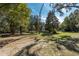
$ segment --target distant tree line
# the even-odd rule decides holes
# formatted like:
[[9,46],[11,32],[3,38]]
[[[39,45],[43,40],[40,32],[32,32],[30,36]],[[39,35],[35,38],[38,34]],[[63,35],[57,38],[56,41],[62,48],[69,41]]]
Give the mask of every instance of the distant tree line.
[[79,30],[79,10],[78,9],[76,10],[68,16],[66,17],[65,18],[63,22],[60,26],[61,30],[63,31],[74,32],[78,32]]
[[29,30],[32,31],[39,32],[40,30],[40,32],[44,31],[50,33],[56,33],[56,29],[57,30],[59,26],[59,22],[57,16],[56,18],[55,13],[54,15],[52,11],[49,11],[48,15],[46,19],[46,23],[42,22],[39,16],[37,15],[31,15],[30,19],[30,23]]

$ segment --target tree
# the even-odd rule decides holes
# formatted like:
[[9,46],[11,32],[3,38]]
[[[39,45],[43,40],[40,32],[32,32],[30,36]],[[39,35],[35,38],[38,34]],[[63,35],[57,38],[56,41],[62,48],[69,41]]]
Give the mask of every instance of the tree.
[[[54,14],[59,13],[61,17],[62,16],[64,15],[64,14],[62,10],[63,9],[67,12],[68,12],[73,8],[79,9],[77,8],[79,8],[79,4],[75,3],[51,3],[50,5],[52,8],[52,12],[53,10]],[[73,21],[70,23],[73,23],[74,19]],[[68,20],[67,20],[68,22],[70,21]],[[74,30],[74,29],[75,28],[71,29]],[[68,31],[70,30],[68,29],[67,29]],[[68,27],[70,28],[69,25]],[[75,25],[74,27],[76,27]],[[66,19],[67,19],[67,18],[66,17]],[[75,22],[74,21],[74,23],[75,23]],[[67,26],[66,25],[66,27],[67,27]]]
[[79,31],[79,26],[78,28],[79,20],[79,10],[75,10],[75,11],[65,18],[62,24],[61,25],[61,29],[62,27],[63,31],[70,31],[75,32]]
[[35,31],[35,25],[34,27],[35,19],[34,17],[36,16],[32,15],[31,14],[30,19],[29,30],[29,31],[33,32],[31,31]]
[[20,31],[20,35],[22,32],[22,28],[27,28],[29,23],[29,20],[30,10],[27,6],[27,4],[21,4],[15,3],[17,4],[0,4],[0,6],[2,6],[0,9],[0,13],[4,16],[5,16],[6,19],[4,20],[7,20],[8,25],[9,23],[9,28],[11,33],[12,33],[13,35],[18,27]]
[[50,33],[56,33],[56,29],[58,28],[59,22],[57,18],[54,13],[50,11],[48,14],[46,21],[46,25],[45,26],[46,30]]
[[[27,29],[29,24],[29,19],[30,19],[30,13],[31,12],[30,9],[27,7],[27,4],[19,4],[18,8],[17,9],[18,9],[18,18],[19,18],[20,22],[19,22],[19,25],[20,25],[20,34],[22,34],[22,30],[25,29],[25,30],[29,30]],[[22,28],[24,28],[22,29]]]
[[38,15],[35,15],[34,17],[35,21],[34,25],[35,27],[35,31],[38,32],[40,31],[40,19]]
[[38,32],[45,31],[45,23],[41,21],[40,22],[40,17],[37,15],[31,15],[30,18],[29,31],[32,31],[30,32],[34,31]]
[[52,8],[52,10],[55,14],[57,11],[60,15],[61,16],[64,14],[62,10],[63,9],[67,11],[65,12],[69,12],[72,8],[79,8],[79,7],[78,3],[51,3],[50,5]]

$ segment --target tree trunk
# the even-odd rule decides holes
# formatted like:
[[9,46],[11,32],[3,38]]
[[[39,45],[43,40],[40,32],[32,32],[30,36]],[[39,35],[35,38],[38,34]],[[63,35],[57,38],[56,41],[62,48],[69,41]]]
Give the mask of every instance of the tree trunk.
[[22,35],[22,26],[20,26],[20,35]]
[[11,35],[14,35],[15,34],[15,30],[14,25],[10,24],[10,29]]

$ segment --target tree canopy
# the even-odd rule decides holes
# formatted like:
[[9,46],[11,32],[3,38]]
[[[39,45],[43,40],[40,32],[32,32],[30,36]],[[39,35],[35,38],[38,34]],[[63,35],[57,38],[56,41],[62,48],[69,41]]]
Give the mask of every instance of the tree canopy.
[[[5,26],[7,22],[7,24],[8,28],[9,28],[8,32],[10,32],[14,34],[14,32],[15,32],[17,28],[22,28],[23,27],[27,28],[29,23],[29,16],[31,11],[30,10],[27,6],[27,4],[15,3],[17,4],[0,4],[0,13],[2,20],[0,20],[0,21],[5,22],[3,20],[3,18],[6,22],[4,25]],[[7,29],[6,26],[5,28]],[[27,29],[26,28],[26,30],[27,30]]]
[[61,25],[62,30],[65,31],[70,31],[75,32],[79,31],[79,10],[78,9],[76,10],[64,19],[63,23]]
[[53,32],[51,33],[56,33],[55,29],[56,30],[57,30],[59,23],[58,19],[53,12],[50,11],[48,14],[46,21],[45,29],[50,32],[49,33]]

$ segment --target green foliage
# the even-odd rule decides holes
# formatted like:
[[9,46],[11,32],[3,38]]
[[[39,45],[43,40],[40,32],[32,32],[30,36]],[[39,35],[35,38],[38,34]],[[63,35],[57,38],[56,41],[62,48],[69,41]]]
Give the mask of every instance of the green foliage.
[[30,18],[31,16],[30,20],[29,31],[34,31],[39,32],[40,30],[40,24],[41,26],[40,22],[41,24],[40,19],[41,18],[37,15],[31,15]]
[[[4,24],[4,27],[7,24],[7,27],[4,28],[9,28],[8,32],[11,32],[13,35],[15,31],[23,31],[22,29],[20,30],[20,28],[26,29],[24,31],[27,30],[29,24],[29,15],[30,15],[30,9],[27,7],[27,4],[17,3],[16,4],[0,4],[0,6],[3,6],[0,8],[0,12],[1,14],[0,14],[2,18],[2,20],[0,19],[0,21],[2,21],[3,23],[2,23],[3,26],[4,21],[6,21],[6,23]],[[4,21],[2,21],[4,19]],[[2,27],[1,28],[2,28]],[[5,31],[6,31],[6,30]]]
[[76,10],[72,13],[67,17],[66,17],[61,25],[61,30],[64,31],[77,32],[79,31],[79,10]]
[[58,29],[59,22],[57,18],[53,12],[52,14],[51,10],[48,14],[48,16],[46,20],[46,22],[45,29],[50,33],[56,33],[57,27]]
[[79,8],[79,5],[76,3],[51,3],[50,6],[52,7],[52,11],[55,13],[59,13],[61,17],[62,16],[64,15],[64,14],[62,10],[63,9],[67,12],[68,12],[74,7],[75,8]]

